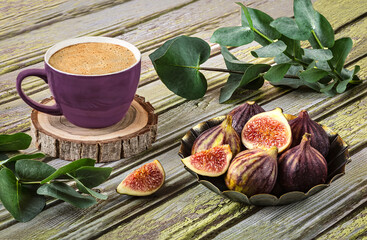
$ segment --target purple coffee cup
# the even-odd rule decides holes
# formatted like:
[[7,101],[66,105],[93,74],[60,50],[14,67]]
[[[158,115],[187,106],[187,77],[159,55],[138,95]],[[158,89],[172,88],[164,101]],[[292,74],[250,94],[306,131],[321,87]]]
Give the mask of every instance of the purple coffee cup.
[[[67,120],[80,127],[89,128],[101,128],[110,126],[118,122],[124,117],[130,106],[134,98],[139,83],[141,68],[141,53],[135,46],[125,41],[117,39],[105,37],[81,37],[63,41],[56,44],[47,51],[44,58],[45,69],[31,69],[23,70],[18,74],[16,84],[17,90],[21,98],[31,107],[39,111],[52,115],[64,115]],[[52,55],[59,50],[68,46],[87,42],[97,42],[117,44],[127,48],[133,53],[137,61],[134,65],[120,71],[112,73],[97,75],[81,75],[64,72],[54,68],[49,64],[49,60]],[[22,90],[21,85],[23,80],[30,76],[36,76],[41,78],[48,84],[52,94],[56,103],[52,106],[48,106],[38,103],[27,96]]]

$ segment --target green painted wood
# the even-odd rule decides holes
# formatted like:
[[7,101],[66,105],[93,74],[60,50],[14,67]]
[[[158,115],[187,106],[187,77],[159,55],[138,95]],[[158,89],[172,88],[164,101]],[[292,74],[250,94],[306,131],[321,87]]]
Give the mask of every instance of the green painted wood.
[[316,238],[317,239],[321,240],[334,239],[362,239],[366,237],[367,235],[367,205],[365,202],[364,207],[362,206],[361,211],[359,208],[357,214],[350,214],[353,215],[344,219],[334,228]]
[[[358,166],[365,166],[366,126],[361,113],[366,112],[366,84],[360,85],[334,98],[328,98],[321,94],[302,90],[292,91],[272,87],[268,84],[261,90],[253,92],[246,91],[237,101],[223,105],[218,104],[219,88],[226,79],[226,74],[208,73],[210,84],[209,93],[203,98],[196,101],[186,101],[169,93],[159,81],[154,81],[154,74],[146,78],[152,78],[139,88],[139,92],[151,101],[159,113],[158,140],[150,150],[139,156],[104,165],[115,167],[111,179],[98,188],[109,195],[109,199],[87,210],[76,209],[58,201],[49,201],[47,209],[38,216],[35,220],[25,224],[16,223],[4,209],[0,206],[0,236],[7,238],[38,239],[86,239],[106,234],[103,238],[120,236],[143,237],[152,236],[163,239],[196,237],[205,239],[215,237],[228,236],[241,238],[248,232],[260,237],[273,238],[272,233],[257,225],[255,229],[249,228],[251,223],[272,224],[269,228],[276,232],[277,236],[288,236],[289,232],[295,232],[289,237],[305,236],[313,237],[325,232],[363,203],[366,198],[359,184],[365,185],[365,168]],[[195,124],[203,120],[226,113],[236,105],[248,98],[257,100],[267,111],[277,106],[283,107],[285,112],[295,114],[302,108],[309,110],[312,116],[342,134],[344,140],[352,146],[352,163],[347,166],[347,174],[329,187],[312,198],[295,204],[278,208],[260,208],[250,207],[230,202],[216,195],[197,183],[193,177],[184,170],[177,155],[180,137]],[[114,190],[118,183],[133,169],[156,158],[161,161],[167,173],[167,180],[164,187],[154,195],[146,198],[137,198],[117,195]],[[26,123],[28,116],[23,103],[15,98],[1,106],[1,114],[7,110],[5,129],[22,130],[27,129]],[[350,30],[358,43],[355,49],[357,58],[364,55],[363,41],[359,40],[359,25],[354,24],[343,27],[339,34]],[[207,28],[203,25],[191,32],[196,36],[209,35],[213,24]],[[357,62],[362,68],[360,76],[365,79],[367,75],[367,62],[365,57]],[[213,56],[208,64],[223,65],[221,56]],[[179,13],[172,11],[159,16],[160,21],[166,20]],[[234,49],[235,55],[244,56],[249,50],[245,48]],[[44,90],[33,95],[41,100],[46,94]],[[62,160],[50,160],[56,167],[64,164]],[[179,31],[190,32],[189,24]],[[325,14],[335,15],[336,7]],[[227,16],[228,23],[238,18]],[[186,6],[194,9],[198,7],[193,3]],[[260,2],[268,7],[274,3]],[[166,34],[175,30],[171,29],[163,34]],[[145,47],[154,46],[153,42]],[[183,19],[179,14],[176,19]],[[336,20],[342,24],[343,19]],[[182,116],[182,112],[190,112]],[[351,183],[346,187],[345,182]],[[363,18],[357,22],[364,22]],[[162,28],[155,31],[162,32]],[[351,227],[351,231],[358,229]],[[344,127],[347,121],[349,126]],[[169,27],[167,23],[163,28]],[[148,64],[145,69],[150,69]]]

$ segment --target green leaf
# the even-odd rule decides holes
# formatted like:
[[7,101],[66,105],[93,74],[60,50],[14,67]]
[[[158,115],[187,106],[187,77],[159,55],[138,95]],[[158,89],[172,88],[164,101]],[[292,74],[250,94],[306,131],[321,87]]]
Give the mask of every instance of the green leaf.
[[[287,77],[289,78],[283,78],[282,80],[275,82],[269,82],[273,85],[278,86],[285,86],[290,87],[295,89],[301,87],[299,86],[303,86],[304,84],[302,80],[298,78],[293,78]],[[299,65],[291,65],[291,66],[286,74],[288,75],[299,76],[300,72],[303,71],[303,67]]]
[[225,27],[217,29],[213,34],[210,40],[211,42],[215,43],[219,43],[220,45],[227,46],[231,46],[236,47],[244,45],[250,43],[254,40],[254,34],[252,30],[248,27],[236,26],[232,27]]
[[300,30],[298,26],[294,19],[287,17],[280,17],[271,22],[270,26],[274,27],[277,31],[289,38],[291,39],[298,40],[307,40],[311,37],[311,32],[309,31],[305,31],[304,29]]
[[311,69],[316,67],[316,61],[315,60],[313,61],[307,66],[306,70]]
[[305,57],[306,57],[313,60],[321,61],[325,61],[329,60],[333,58],[333,53],[328,49],[304,49],[304,53]]
[[315,11],[310,0],[294,0],[294,4],[293,2],[295,20],[300,29],[305,30],[311,31],[311,30],[315,29],[316,24],[315,23]]
[[106,168],[87,166],[86,166],[78,168],[74,173],[73,171],[72,175],[81,182],[87,187],[92,188],[97,186],[106,181],[110,175],[112,171],[112,168],[104,167]]
[[242,75],[238,74],[230,74],[224,87],[222,89],[221,87],[219,101],[220,103],[224,103],[225,101],[229,100],[237,88],[238,88],[242,78]]
[[287,45],[287,47],[286,52],[290,55],[300,59],[302,58],[302,56],[304,53],[303,49],[301,48],[300,41],[298,40],[294,40],[287,37],[283,35],[282,35],[280,39],[281,40]]
[[337,86],[336,89],[337,93],[343,93],[346,89],[348,84],[351,79],[347,79],[347,80],[340,81]]
[[276,82],[270,82],[272,85],[277,86],[286,86],[295,89],[299,88],[299,87],[304,85],[303,81],[298,78],[284,78],[280,81]]
[[28,148],[30,144],[32,139],[31,136],[28,135],[24,133],[16,133],[14,134],[9,135],[5,134],[1,134],[0,137],[0,152],[3,151],[12,151],[23,150]]
[[151,54],[149,56],[159,77],[166,87],[176,94],[187,99],[196,99],[201,98],[205,94],[207,87],[207,82],[204,75],[199,72],[199,66],[209,58],[210,54],[210,45],[203,40],[198,38],[184,36],[180,36],[168,42]]
[[64,183],[60,182],[53,182],[51,183],[42,185],[37,191],[38,194],[52,197],[69,203],[79,208],[87,208],[97,203],[94,197],[82,195],[75,191],[75,189],[68,185]]
[[45,205],[45,198],[36,194],[36,190],[35,186],[29,185],[23,185],[18,182],[15,176],[12,171],[6,168],[0,169],[0,199],[5,208],[8,210],[15,219],[21,222],[26,222],[32,219],[41,212]]
[[319,81],[321,79],[325,77],[329,74],[328,72],[321,69],[311,68],[309,69],[304,71],[300,73],[300,77],[303,81],[311,83],[315,83]]
[[[231,74],[227,81],[225,85],[221,90],[219,102],[222,103],[230,99],[236,89],[241,88],[249,88],[246,86],[250,86],[251,82],[256,80],[260,77],[260,73],[266,72],[270,67],[270,65],[264,64],[256,64],[247,68],[246,72],[241,76],[240,74]],[[256,85],[258,85],[258,82],[256,82]]]
[[62,175],[64,175],[68,173],[70,173],[81,167],[86,166],[94,166],[95,162],[95,159],[83,158],[70,163],[60,168],[56,171],[41,182],[41,184],[44,184]]
[[261,48],[260,48],[250,52],[255,57],[265,58],[268,57],[274,57],[282,53],[286,50],[287,46],[283,41],[279,40]]
[[56,169],[49,165],[43,162],[32,160],[18,160],[15,165],[15,170],[16,174],[20,180],[25,181],[40,181],[46,178],[56,171]]
[[[335,39],[334,32],[334,31],[332,27],[326,18],[321,14],[316,11],[315,15],[316,23],[316,27],[314,30],[315,34],[322,45],[324,47],[331,48],[334,44]],[[308,40],[313,48],[321,48],[313,34],[310,35],[312,36]]]
[[240,7],[241,6],[242,11],[245,17],[250,28],[253,29],[254,27],[251,17],[251,16],[246,6],[245,6],[240,2],[236,2],[236,5],[237,3]]
[[334,46],[329,50],[331,50],[333,54],[333,58],[330,61],[336,70],[336,71],[340,73],[344,65],[346,59],[352,48],[353,42],[351,38],[347,37],[348,38],[341,38],[337,40],[336,39]]
[[251,81],[251,84],[247,84],[244,89],[253,90],[257,90],[263,86],[265,81],[264,77],[261,76]]
[[279,55],[274,58],[274,61],[278,64],[289,63],[293,63],[292,59],[291,59],[288,57],[283,53]]
[[330,92],[333,88],[337,82],[337,81],[334,80],[334,81],[327,85],[321,85],[323,86],[320,91],[326,93],[326,92]]
[[318,92],[320,92],[321,88],[321,85],[317,82],[307,82],[302,80],[304,84],[305,85],[314,90]]
[[245,74],[243,75],[239,86],[241,87],[245,86],[251,82],[253,80],[257,78],[260,74],[265,72],[269,70],[271,66],[266,64],[254,64],[246,70]]
[[316,63],[316,67],[323,70],[328,71],[330,72],[331,70],[327,62],[328,61],[317,61]]
[[[325,47],[331,48],[334,44],[334,33],[333,29],[327,19],[323,15],[316,11],[314,9],[310,0],[294,0],[294,12],[295,20],[299,28],[303,31],[307,31],[311,32],[313,31],[324,48]],[[318,43],[316,39],[313,35],[310,35],[309,41],[313,48],[321,48]]]
[[17,161],[23,159],[30,159],[43,158],[45,155],[42,153],[36,153],[34,154],[23,154],[17,155],[8,159],[6,159],[2,161],[0,161],[0,165],[3,165],[9,162],[12,162]]
[[288,71],[291,66],[291,64],[287,63],[283,64],[278,64],[271,67],[264,76],[265,79],[272,83],[276,83],[282,81],[284,77],[284,76]]
[[[243,6],[241,10],[241,18],[242,26],[252,28],[253,30],[255,29],[265,36],[271,40],[280,39],[281,35],[276,29],[270,26],[270,24],[274,19],[265,13],[259,10],[250,8],[247,8],[249,14],[251,18],[253,27],[251,27],[249,22],[243,9],[245,7]],[[255,41],[262,45],[263,46],[265,46],[271,43],[269,40],[267,40],[262,36],[255,31]]]
[[287,73],[288,75],[292,75],[299,76],[300,74],[304,69],[301,65],[292,65],[289,69]]
[[[353,71],[349,71],[348,69],[342,68],[341,72],[341,76],[342,76],[344,80],[339,82],[336,88],[336,92],[339,93],[341,93],[345,91],[349,83],[353,83],[357,82],[357,84],[359,79],[356,75],[359,71],[360,70],[360,66],[359,65],[355,65]],[[353,81],[353,80],[357,80],[358,81]]]
[[89,194],[96,198],[104,200],[105,200],[109,197],[106,195],[104,195],[93,190],[85,186],[83,183],[73,176],[69,174],[68,174],[70,177],[76,181],[76,185],[79,190],[84,193]]
[[235,56],[231,54],[227,48],[223,46],[221,46],[221,52],[225,62],[227,69],[233,71],[240,71],[245,72],[247,68],[254,64],[247,63],[239,60],[235,57]]

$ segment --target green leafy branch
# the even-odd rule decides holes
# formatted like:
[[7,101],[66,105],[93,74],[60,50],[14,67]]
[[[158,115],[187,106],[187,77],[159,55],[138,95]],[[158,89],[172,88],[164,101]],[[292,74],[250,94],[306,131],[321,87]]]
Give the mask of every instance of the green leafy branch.
[[[36,161],[32,159],[45,157],[43,153],[29,154],[21,154],[11,157],[7,157],[3,152],[7,152],[27,149],[31,142],[31,137],[23,133],[18,133],[11,135],[0,135],[0,200],[4,206],[16,220],[23,222],[31,220],[42,211],[46,204],[46,196],[52,197],[69,203],[80,208],[87,208],[97,203],[96,199],[100,199],[104,200],[108,197],[91,189],[107,180],[111,173],[112,168],[105,168],[95,167],[95,160],[87,158],[77,160],[57,169],[41,161]],[[66,183],[72,180],[76,182],[76,186],[80,193]]]
[[[222,103],[230,99],[235,91],[239,89],[250,89],[255,90],[261,88],[266,80],[274,85],[295,88],[306,86],[318,92],[322,92],[330,96],[344,92],[349,84],[358,84],[362,82],[357,75],[360,68],[357,64],[352,71],[344,68],[345,61],[352,48],[353,43],[350,37],[335,40],[334,32],[327,19],[313,8],[310,0],[294,0],[294,18],[284,17],[274,19],[262,11],[246,7],[241,3],[237,3],[241,8],[241,26],[235,26],[219,28],[213,34],[210,41],[221,45],[221,50],[227,69],[220,68],[202,67],[201,65],[209,59],[210,53],[210,47],[208,43],[199,38],[184,36],[177,37],[166,42],[149,56],[158,75],[163,83],[174,93],[187,99],[198,99],[205,95],[207,88],[207,81],[201,70],[226,72],[230,75],[225,85],[221,90],[219,101]],[[256,58],[265,58],[274,57],[275,65],[246,63],[238,59],[228,51],[228,46],[237,47],[248,44],[254,41],[258,42],[262,47],[250,52]],[[311,48],[301,48],[301,41],[309,41]]]

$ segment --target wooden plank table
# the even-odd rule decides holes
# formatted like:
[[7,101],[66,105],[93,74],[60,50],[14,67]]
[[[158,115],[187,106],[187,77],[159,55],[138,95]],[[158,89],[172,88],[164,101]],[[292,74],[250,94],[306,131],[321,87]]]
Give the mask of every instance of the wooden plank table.
[[[202,99],[190,101],[180,98],[169,91],[158,78],[147,56],[168,39],[181,35],[197,36],[209,42],[210,37],[216,28],[240,24],[238,4],[225,0],[168,0],[152,1],[144,0],[84,1],[78,0],[32,1],[17,0],[0,3],[0,133],[29,132],[31,109],[16,95],[15,78],[22,69],[43,67],[43,55],[50,46],[64,39],[87,35],[109,36],[124,39],[138,46],[142,53],[142,73],[138,93],[153,105],[159,115],[157,140],[150,149],[136,156],[99,166],[110,166],[114,169],[108,181],[97,188],[109,196],[107,200],[87,209],[79,209],[60,201],[49,201],[44,211],[28,223],[19,223],[0,205],[0,239],[201,239],[367,239],[367,81],[333,98],[308,90],[296,90],[274,87],[267,83],[258,91],[245,91],[228,104],[219,104],[219,92],[228,77],[225,73],[205,72],[208,82],[208,92]],[[333,129],[349,144],[352,162],[347,165],[345,175],[320,192],[302,201],[284,206],[264,207],[249,206],[224,199],[197,183],[196,179],[185,170],[177,154],[182,136],[193,126],[202,121],[227,113],[236,106],[249,99],[255,100],[267,110],[280,106],[286,113],[297,114],[301,108],[308,110],[312,118]],[[367,2],[363,0],[317,0],[313,6],[331,22],[337,37],[350,36],[353,40],[353,49],[346,62],[348,68],[361,65],[360,78],[365,80],[367,75]],[[152,196],[139,198],[116,194],[115,189],[120,181],[134,169],[154,159],[160,160],[166,172],[166,182],[162,189]],[[292,16],[292,1],[246,0],[246,5],[266,12],[273,17]],[[50,96],[49,88],[39,78],[29,78],[23,85],[24,91],[38,101]],[[235,56],[246,61],[272,63],[271,59],[256,60],[248,53],[259,46],[252,44],[230,50]],[[224,67],[223,59],[219,54],[219,46],[211,43],[212,54],[206,66]],[[47,162],[56,167],[66,165],[65,160],[46,158]]]

